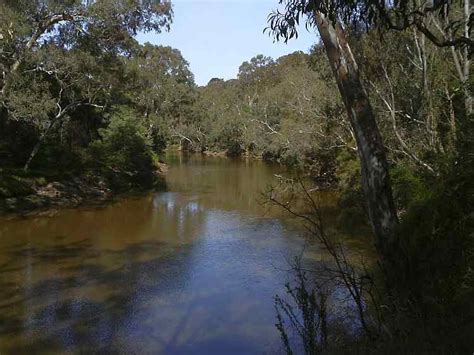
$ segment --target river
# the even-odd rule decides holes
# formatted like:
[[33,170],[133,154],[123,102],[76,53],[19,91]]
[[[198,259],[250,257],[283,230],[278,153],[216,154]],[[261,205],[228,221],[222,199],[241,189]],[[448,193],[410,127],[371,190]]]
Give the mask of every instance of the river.
[[[256,354],[282,352],[279,335],[275,327],[274,295],[284,293],[284,284],[292,278],[288,270],[292,259],[303,252],[305,239],[301,229],[280,211],[261,204],[261,192],[285,169],[258,161],[193,156],[169,155],[166,160],[170,167],[166,176],[167,190],[131,197],[125,197],[104,206],[57,210],[27,217],[0,218],[0,354],[42,353],[205,354]],[[305,250],[317,260],[319,254],[310,248]]]

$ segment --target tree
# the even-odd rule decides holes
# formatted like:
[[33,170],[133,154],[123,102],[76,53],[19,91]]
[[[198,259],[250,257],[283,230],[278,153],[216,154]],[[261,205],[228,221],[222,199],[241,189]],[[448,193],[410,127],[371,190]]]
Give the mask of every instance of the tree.
[[[440,48],[425,40],[425,36],[414,28],[398,33],[392,32],[385,34],[382,43],[377,33],[373,32],[366,34],[359,40],[355,41],[353,48],[360,64],[364,68],[362,73],[378,119],[392,165],[402,163],[430,176],[439,175],[445,165],[455,153],[455,144],[457,140],[458,124],[464,114],[462,107],[459,103],[462,99],[463,93],[458,89],[464,85],[457,77],[455,66],[452,61],[450,50]],[[384,50],[380,51],[381,42]]]
[[[359,75],[358,67],[347,41],[341,25],[332,22],[329,17],[321,12],[317,11],[311,16],[318,29],[323,43],[341,95],[345,104],[350,122],[355,135],[360,161],[363,188],[367,204],[369,217],[376,236],[377,247],[386,255],[390,247],[394,242],[394,236],[397,218],[389,177],[385,150],[370,102]],[[288,28],[283,25],[287,19],[277,13],[271,20],[271,26],[278,36],[282,34],[290,37],[291,33],[286,32]],[[287,6],[287,16],[299,16],[299,13],[294,14],[289,11],[295,10],[289,5],[299,6],[289,2]]]
[[33,126],[39,131],[40,135],[24,166],[24,170],[27,171],[31,162],[39,150],[48,133],[55,128],[61,126],[67,117],[71,117],[72,113],[80,108],[98,108],[103,109],[107,101],[109,88],[113,84],[109,80],[111,76],[100,63],[102,58],[93,56],[81,50],[66,50],[50,45],[46,45],[36,51],[25,60],[29,69],[24,71],[21,75],[16,75],[17,80],[10,87],[8,98],[8,106],[10,119],[24,121]]
[[94,160],[93,164],[99,165],[107,177],[109,171],[113,172],[112,179],[120,178],[120,175],[126,176],[129,181],[135,184],[149,186],[153,181],[153,173],[156,168],[154,158],[151,139],[146,135],[145,128],[138,123],[139,115],[131,109],[126,107],[119,107],[108,116],[109,123],[107,127],[99,130],[99,134],[100,138],[91,144],[90,149],[94,154]]
[[127,87],[127,91],[134,105],[143,116],[144,123],[147,127],[147,134],[154,139],[155,149],[164,148],[166,142],[174,137],[184,135],[183,126],[191,124],[192,116],[190,111],[195,98],[195,85],[193,75],[189,69],[189,64],[183,57],[179,50],[170,47],[158,46],[147,43],[145,45],[136,47],[129,58],[123,59],[127,69],[127,76],[131,79]]
[[2,72],[0,80],[0,102],[2,109],[2,116],[10,119],[27,121],[37,128],[39,137],[24,166],[24,170],[28,170],[30,163],[37,153],[46,136],[66,118],[71,116],[79,109],[98,107],[104,108],[117,86],[117,58],[131,51],[135,43],[133,36],[140,31],[155,31],[160,32],[162,28],[169,28],[172,13],[170,1],[152,0],[129,1],[95,0],[71,0],[63,3],[53,0],[32,1],[22,0],[3,0],[0,29],[0,38],[2,42],[0,65]]

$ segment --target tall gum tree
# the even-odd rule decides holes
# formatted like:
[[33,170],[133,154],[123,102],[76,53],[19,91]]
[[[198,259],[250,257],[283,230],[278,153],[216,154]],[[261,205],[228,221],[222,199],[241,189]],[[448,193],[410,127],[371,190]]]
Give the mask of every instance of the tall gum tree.
[[397,216],[392,194],[384,145],[376,121],[367,93],[359,76],[359,70],[346,39],[344,31],[338,23],[334,24],[323,14],[316,11],[314,15],[316,24],[322,40],[342,98],[347,110],[349,120],[355,135],[361,167],[362,183],[367,204],[369,217],[376,236],[377,247],[385,252],[394,242],[394,231],[397,224]]

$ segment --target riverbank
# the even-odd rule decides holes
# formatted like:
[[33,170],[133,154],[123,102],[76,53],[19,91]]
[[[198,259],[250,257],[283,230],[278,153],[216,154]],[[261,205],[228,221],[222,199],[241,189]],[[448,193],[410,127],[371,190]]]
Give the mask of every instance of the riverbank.
[[256,160],[260,160],[268,162],[276,163],[280,163],[278,160],[266,159],[260,154],[254,154],[250,152],[246,151],[243,152],[238,154],[233,153],[228,150],[219,151],[205,150],[199,153],[205,156],[217,157],[234,158],[243,158]]
[[138,184],[125,174],[121,172],[106,176],[96,173],[90,173],[71,176],[67,174],[54,176],[32,172],[27,174],[19,171],[8,171],[0,170],[0,215],[27,215],[51,208],[70,208],[88,204],[104,203],[119,195],[126,193],[138,193],[152,189],[164,189],[165,183],[163,176],[168,168],[166,164],[160,163],[154,174],[154,180],[145,184]]
[[[107,169],[107,171],[99,171],[93,170],[85,172],[80,170],[75,172],[39,171],[33,170],[25,173],[22,169],[0,169],[0,215],[26,215],[35,214],[51,208],[72,208],[89,204],[105,203],[120,195],[140,193],[154,189],[162,190],[166,184],[163,177],[167,174],[169,168],[168,164],[156,159],[154,165],[156,169],[153,173],[152,181],[142,181],[129,172],[116,169]],[[181,154],[199,154],[203,156],[226,158],[240,158],[264,161],[271,163],[283,163],[272,160],[267,160],[262,157],[246,152],[238,156],[234,156],[227,151],[219,151],[187,152],[177,147],[169,146],[166,151],[175,151]],[[134,174],[139,176],[139,171]]]

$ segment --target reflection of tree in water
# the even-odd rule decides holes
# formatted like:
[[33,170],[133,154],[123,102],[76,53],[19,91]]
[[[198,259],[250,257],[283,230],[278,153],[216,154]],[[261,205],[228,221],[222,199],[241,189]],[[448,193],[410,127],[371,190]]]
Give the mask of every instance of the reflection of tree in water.
[[[237,228],[238,217],[224,224],[225,216],[214,215],[205,224],[216,232],[203,240],[178,246],[156,241],[143,241],[125,245],[121,249],[99,250],[91,239],[70,242],[57,238],[57,245],[32,247],[24,244],[3,250],[9,260],[1,266],[0,305],[0,351],[8,353],[80,350],[86,352],[109,351],[129,351],[144,352],[163,349],[168,353],[185,352],[190,349],[218,353],[223,349],[235,349],[236,353],[260,353],[268,343],[255,340],[269,332],[274,335],[271,298],[275,291],[272,285],[283,285],[283,280],[267,260],[281,258],[282,239],[278,237],[274,243],[264,243],[265,231],[283,232],[272,220],[243,228]],[[236,233],[249,233],[250,237],[243,241],[236,238]],[[257,314],[263,303],[268,306],[268,313]]]
[[178,191],[188,194],[199,194],[199,202],[204,208],[221,209],[229,211],[262,212],[262,208],[259,204],[260,194],[264,191],[268,184],[274,182],[274,174],[282,172],[285,168],[278,165],[265,164],[261,162],[241,159],[209,158],[194,155],[190,157],[184,157],[185,161],[171,160],[174,164],[167,176],[171,190]]
[[206,217],[206,211],[200,204],[196,196],[186,197],[176,193],[170,192],[158,193],[153,196],[153,206],[154,212],[152,216],[152,226],[162,234],[167,236],[167,239],[173,238],[175,241],[184,242],[188,242],[199,236]]

